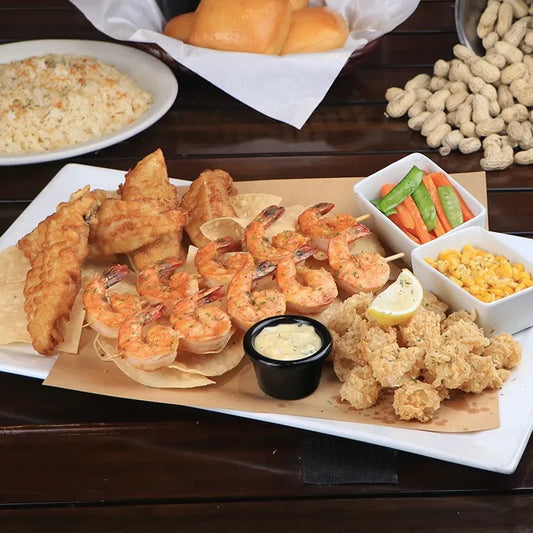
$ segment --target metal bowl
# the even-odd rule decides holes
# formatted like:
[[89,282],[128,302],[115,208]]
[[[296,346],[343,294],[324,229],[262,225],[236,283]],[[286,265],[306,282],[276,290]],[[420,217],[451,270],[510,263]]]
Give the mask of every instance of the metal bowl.
[[485,55],[485,50],[480,39],[477,35],[477,27],[480,17],[487,5],[487,0],[456,0],[455,5],[455,19],[456,29],[460,43],[466,46],[472,50],[477,54],[481,56]]

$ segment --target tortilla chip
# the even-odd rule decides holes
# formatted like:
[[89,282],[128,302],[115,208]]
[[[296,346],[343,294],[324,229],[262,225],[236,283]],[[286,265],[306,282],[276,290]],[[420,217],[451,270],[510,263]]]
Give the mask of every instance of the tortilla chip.
[[229,198],[231,204],[238,218],[245,218],[251,220],[265,208],[271,205],[280,205],[282,198],[279,196],[267,193],[248,193],[246,194],[238,194]]
[[120,357],[112,358],[112,360],[122,372],[135,381],[149,387],[158,388],[175,388],[180,389],[200,387],[214,384],[215,382],[200,374],[184,372],[175,368],[167,367],[154,371],[149,372],[140,370],[130,365]]
[[16,245],[3,250],[0,254],[0,283],[15,282],[24,282],[28,271],[30,268],[30,263],[21,250]]
[[238,333],[231,338],[230,341],[221,352],[214,354],[195,354],[188,352],[182,352],[178,351],[178,355],[175,361],[168,367],[178,369],[184,372],[198,374],[210,377],[220,376],[236,367],[240,363],[244,356],[244,351],[242,343],[243,333]]
[[24,310],[24,282],[15,282],[11,283],[0,283],[0,300],[3,304],[0,308],[0,344],[8,344],[16,342],[27,342],[31,343],[31,339],[27,329],[27,323],[26,314]]
[[205,223],[200,226],[201,233],[208,239],[212,241],[224,237],[229,236],[237,240],[243,240],[246,227],[251,219],[246,219],[230,217],[222,217],[211,220]]

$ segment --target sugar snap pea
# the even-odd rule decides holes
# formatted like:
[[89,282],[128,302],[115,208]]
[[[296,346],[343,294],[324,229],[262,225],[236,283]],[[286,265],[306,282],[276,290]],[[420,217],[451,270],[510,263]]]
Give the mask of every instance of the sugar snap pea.
[[430,194],[423,181],[412,193],[412,197],[419,211],[428,231],[432,231],[435,227],[437,222],[437,215],[435,206]]
[[386,195],[381,199],[377,205],[378,209],[384,213],[388,213],[412,194],[422,181],[423,175],[423,171],[414,165],[404,178]]
[[455,191],[452,186],[442,186],[437,188],[438,194],[445,214],[451,226],[454,228],[462,224],[464,220],[459,200]]

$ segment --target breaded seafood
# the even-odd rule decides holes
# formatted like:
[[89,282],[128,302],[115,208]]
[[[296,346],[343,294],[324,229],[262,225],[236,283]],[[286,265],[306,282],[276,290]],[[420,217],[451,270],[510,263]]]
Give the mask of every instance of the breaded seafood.
[[185,227],[187,233],[191,241],[195,246],[200,247],[204,246],[210,242],[200,231],[200,226],[206,222],[221,217],[235,217],[236,213],[229,200],[230,194],[233,188],[233,180],[229,173],[222,170],[217,169],[215,170],[205,170],[192,182],[188,190],[182,198],[181,207],[185,208],[190,214],[190,218]]
[[[122,199],[128,201],[142,201],[147,199],[156,200],[174,210],[178,205],[177,191],[175,186],[170,183],[165,160],[161,149],[158,149],[138,162],[135,167],[126,173],[124,184],[119,187],[119,193]],[[180,226],[177,230],[163,235],[153,242],[145,245],[131,252],[131,259],[135,267],[140,271],[153,264],[168,257],[177,257],[185,260],[186,251],[182,244],[184,226]]]
[[32,264],[38,254],[43,248],[63,239],[63,228],[67,227],[80,228],[84,228],[88,219],[93,217],[97,209],[105,199],[105,192],[101,190],[96,190],[90,191],[89,185],[73,193],[68,202],[61,202],[57,207],[55,212],[39,223],[35,229],[18,241],[18,246],[29,260]]
[[59,204],[56,212],[40,223],[36,229],[19,241],[19,246],[30,260],[31,267],[27,275],[24,290],[25,303],[24,308],[27,314],[28,328],[34,349],[44,355],[53,355],[57,344],[64,339],[60,329],[61,325],[69,319],[73,304],[81,286],[81,266],[88,254],[88,243],[89,229],[87,221],[92,217],[103,199],[103,191],[91,191],[87,187],[71,195],[70,201]]
[[128,201],[113,199],[106,199],[98,210],[97,215],[90,225],[90,255],[94,257],[105,256],[121,253],[129,253],[154,242],[165,234],[175,233],[186,224],[187,214],[182,208],[170,208],[157,200]]
[[438,391],[428,384],[417,380],[411,380],[400,387],[396,389],[394,393],[393,406],[395,413],[400,419],[407,420],[415,419],[421,422],[428,422],[439,408],[441,401]]
[[155,199],[168,202],[168,208],[175,208],[178,204],[177,191],[175,186],[170,183],[168,175],[167,168],[162,149],[158,149],[150,154],[149,154],[137,163],[134,168],[130,170],[126,173],[124,183],[119,186],[119,193],[122,200],[132,201],[146,199]]
[[341,399],[358,409],[368,408],[378,401],[380,389],[394,389],[393,407],[397,416],[404,420],[429,421],[439,408],[442,401],[450,397],[450,391],[454,389],[470,393],[478,393],[484,390],[501,388],[510,374],[510,369],[519,364],[521,357],[521,346],[511,335],[503,333],[490,337],[485,336],[483,330],[475,323],[476,312],[458,311],[446,315],[447,306],[426,290],[422,304],[410,319],[397,326],[384,327],[368,317],[366,310],[370,302],[361,294],[350,297],[337,307],[328,320],[328,328],[332,331],[333,345],[332,356],[334,372],[342,383],[339,394]]

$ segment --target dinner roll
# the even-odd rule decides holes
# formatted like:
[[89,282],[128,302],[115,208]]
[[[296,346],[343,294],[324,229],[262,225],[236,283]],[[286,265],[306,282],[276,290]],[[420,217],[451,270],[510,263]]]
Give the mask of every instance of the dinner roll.
[[187,42],[189,38],[194,20],[195,15],[194,11],[189,13],[185,13],[178,16],[174,17],[168,21],[164,28],[163,32],[164,34],[182,41]]
[[230,51],[272,54],[279,54],[287,36],[291,20],[292,9],[289,0],[201,0],[195,14],[195,19],[189,39],[190,44],[207,48]]
[[303,8],[308,6],[308,0],[289,0],[290,3],[293,10],[295,10]]
[[281,51],[281,55],[297,53],[319,52],[339,48],[344,45],[349,34],[348,24],[342,15],[338,12],[332,9],[325,7],[306,7],[292,12],[292,20],[286,41]]

